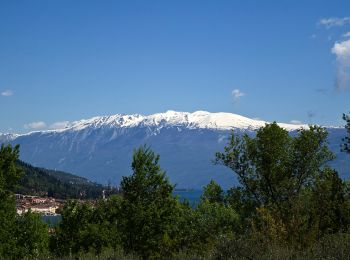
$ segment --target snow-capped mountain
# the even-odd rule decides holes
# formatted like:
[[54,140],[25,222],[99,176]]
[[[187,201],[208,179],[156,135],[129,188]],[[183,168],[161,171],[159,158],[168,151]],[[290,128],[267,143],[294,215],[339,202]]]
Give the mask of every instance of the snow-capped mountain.
[[6,133],[0,133],[0,143],[5,142],[9,142],[15,139],[19,136],[18,134]]
[[[155,127],[159,129],[166,127],[175,127],[173,126],[185,127],[189,129],[204,129],[227,130],[238,129],[255,130],[263,126],[268,122],[260,120],[256,120],[230,113],[212,113],[204,111],[197,111],[193,113],[172,111],[170,110],[164,113],[159,113],[147,116],[138,114],[126,115],[116,114],[118,115],[95,117],[90,119],[77,121],[67,124],[66,128],[52,131],[63,131],[72,130],[77,131],[89,128],[111,127],[118,128],[147,127]],[[299,125],[279,123],[280,126],[290,131],[298,129],[302,127],[307,127],[307,125]]]
[[[265,121],[251,119],[239,115],[228,113],[211,113],[203,111],[198,111],[193,113],[170,111],[146,116],[137,114],[131,115],[118,115],[97,117],[68,123],[66,128],[34,132],[22,135],[0,135],[0,142],[19,143],[21,147],[21,159],[37,166],[67,171],[104,183],[111,180],[113,184],[118,184],[122,176],[132,173],[130,167],[133,150],[141,145],[147,144],[161,156],[160,164],[169,176],[170,180],[181,188],[199,188],[208,183],[211,179],[215,179],[225,187],[230,187],[236,183],[233,174],[225,168],[212,164],[216,152],[222,150],[231,131],[253,134],[255,130],[265,125]],[[339,153],[339,146],[345,133],[344,128],[328,128],[329,134],[330,146],[339,156],[335,163],[343,175],[349,174],[342,169],[350,169],[346,155]],[[308,125],[297,125],[280,123],[279,125],[289,131],[293,132]]]

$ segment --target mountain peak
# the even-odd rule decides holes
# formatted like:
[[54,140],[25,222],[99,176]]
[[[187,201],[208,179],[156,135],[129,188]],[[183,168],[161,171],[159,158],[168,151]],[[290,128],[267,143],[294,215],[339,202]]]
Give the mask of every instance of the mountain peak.
[[[216,168],[211,164],[215,152],[222,150],[230,137],[230,130],[235,130],[239,133],[250,133],[265,125],[266,121],[251,119],[237,114],[221,112],[213,113],[205,111],[181,112],[171,110],[163,113],[149,115],[129,114],[131,115],[119,114],[94,117],[69,123],[64,129],[41,131],[21,135],[14,139],[0,136],[0,143],[2,142],[21,145],[21,159],[40,166],[72,172],[91,178],[96,181],[105,182],[111,179],[120,181],[122,177],[130,173],[130,161],[133,149],[145,144],[149,145],[164,158],[164,167],[173,183],[178,183],[180,187],[199,188],[206,184],[214,177],[224,185],[230,182],[229,178],[232,174]],[[341,137],[345,135],[345,128],[329,130],[329,139],[334,151],[338,151]],[[297,130],[307,125],[280,124],[281,126],[289,131]]]
[[[205,111],[196,111],[192,113],[188,112],[182,112],[171,110],[169,110],[163,113],[158,113],[149,115],[131,114],[130,115],[124,114],[118,114],[107,116],[94,117],[89,119],[85,119],[73,122],[69,126],[64,129],[54,130],[55,131],[80,130],[89,127],[95,128],[104,127],[128,128],[142,126],[162,128],[163,127],[179,126],[192,129],[197,128],[206,129],[227,130],[236,129],[234,128],[255,130],[265,125],[267,121],[251,119],[240,115],[224,112],[219,112],[213,113]],[[300,125],[279,123],[280,126],[290,131],[307,127],[307,125]]]

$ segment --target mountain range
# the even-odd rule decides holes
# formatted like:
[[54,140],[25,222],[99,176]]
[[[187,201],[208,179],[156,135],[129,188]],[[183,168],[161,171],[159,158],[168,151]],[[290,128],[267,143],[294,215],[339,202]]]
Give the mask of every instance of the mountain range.
[[[156,153],[160,154],[160,165],[167,173],[172,183],[176,184],[178,188],[201,188],[213,178],[225,188],[236,185],[237,181],[231,171],[221,166],[214,165],[215,152],[222,151],[227,142],[231,131],[240,134],[246,133],[253,135],[256,130],[269,122],[256,120],[230,113],[212,113],[204,111],[199,111],[192,113],[184,112],[169,111],[146,116],[140,114],[103,116],[66,123],[66,128],[32,132],[25,134],[0,134],[0,143],[21,144],[21,159],[36,166],[67,171],[100,183],[110,183],[118,185],[122,177],[131,173],[131,163],[133,150],[142,145],[149,145]],[[345,128],[335,127],[326,127],[329,134],[329,145],[331,149],[338,157],[331,163],[344,178],[349,178],[350,163],[346,154],[340,152],[340,145],[346,133]],[[293,134],[300,128],[307,128],[307,125],[300,125],[281,123],[278,124]]]

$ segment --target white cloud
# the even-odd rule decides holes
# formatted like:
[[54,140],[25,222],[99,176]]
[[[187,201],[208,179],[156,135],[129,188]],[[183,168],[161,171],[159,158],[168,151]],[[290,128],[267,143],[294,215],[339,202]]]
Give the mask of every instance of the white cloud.
[[343,90],[347,88],[350,80],[350,39],[347,39],[347,40],[336,42],[331,50],[332,53],[336,55],[336,61],[337,65],[336,78],[335,86],[337,90]]
[[61,122],[56,122],[50,125],[49,128],[52,129],[63,129],[69,126],[70,124],[70,122],[68,121],[59,121]]
[[42,121],[37,121],[39,122],[32,122],[24,125],[24,128],[29,129],[37,130],[39,129],[43,129],[47,127],[46,123]]
[[232,92],[232,95],[235,102],[236,102],[242,97],[246,95],[246,94],[242,92],[238,89],[234,89]]
[[13,95],[13,91],[9,90],[4,90],[6,91],[1,92],[1,96],[8,97]]
[[350,37],[350,31],[348,32],[343,34],[342,36],[345,37]]
[[339,27],[344,25],[350,23],[350,17],[344,17],[340,18],[334,17],[330,17],[332,18],[324,18],[319,21],[319,25],[320,24],[324,26],[328,29],[332,27],[336,27],[337,26]]
[[302,124],[302,122],[298,120],[291,120],[290,123],[293,124],[298,125]]

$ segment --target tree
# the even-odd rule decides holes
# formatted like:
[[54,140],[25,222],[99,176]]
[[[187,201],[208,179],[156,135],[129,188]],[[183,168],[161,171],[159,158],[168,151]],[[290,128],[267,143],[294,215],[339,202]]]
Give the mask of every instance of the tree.
[[121,220],[121,207],[123,199],[121,195],[114,195],[109,197],[105,200],[101,199],[96,206],[94,212],[92,222],[95,223],[91,228],[92,231],[94,226],[97,227],[97,234],[93,236],[97,238],[94,242],[93,247],[96,253],[98,254],[102,252],[103,247],[109,247],[115,249],[119,248],[121,243],[120,238],[120,233],[118,229],[118,224]]
[[117,226],[120,220],[120,209],[122,198],[116,195],[110,197],[106,200],[100,200],[93,206],[88,203],[83,203],[76,201],[71,201],[66,204],[62,211],[62,219],[51,241],[51,249],[56,255],[61,256],[72,254],[78,254],[87,252],[91,252],[99,256],[105,248],[117,249],[120,244],[120,235],[118,231]]
[[89,225],[92,221],[93,210],[92,206],[86,203],[80,203],[77,201],[70,201],[66,203],[61,213],[62,219],[51,242],[51,247],[54,252],[58,255],[76,254],[82,251],[88,251],[91,245],[91,241],[88,241],[89,237],[86,235]]
[[19,146],[14,147],[10,146],[1,145],[0,152],[0,257],[11,257],[16,250],[16,240],[14,230],[16,230],[16,208],[15,199],[11,191],[12,191],[17,182],[20,177],[21,173],[20,169],[16,165],[16,161],[19,156]]
[[24,214],[17,217],[16,226],[16,235],[17,248],[15,256],[16,259],[21,259],[30,257],[35,258],[42,254],[48,253],[49,233],[47,224],[43,222],[40,215],[29,211]]
[[123,247],[126,252],[135,252],[144,258],[159,258],[169,256],[172,254],[176,247],[175,243],[177,230],[176,224],[180,213],[178,209],[178,200],[172,195],[173,187],[169,182],[164,171],[159,167],[159,155],[157,155],[147,147],[141,147],[134,152],[132,164],[133,175],[127,177],[123,177],[121,184],[123,196],[123,200],[121,208],[122,217],[122,221],[119,226],[122,236],[122,243]]
[[0,258],[11,258],[16,250],[16,241],[15,237],[16,223],[16,212],[15,201],[14,197],[4,193],[5,192],[0,192]]
[[10,145],[4,146],[6,145],[1,145],[0,152],[0,192],[8,192],[12,191],[14,187],[18,182],[21,176],[22,171],[18,166],[17,168],[16,161],[18,160],[19,156],[19,144],[14,147]]
[[206,187],[204,187],[203,195],[201,196],[201,200],[196,210],[197,226],[196,228],[197,232],[197,238],[203,246],[202,251],[210,250],[217,243],[218,239],[224,236],[230,236],[235,233],[240,229],[240,220],[239,216],[235,210],[231,205],[225,203],[224,198],[224,193],[221,187],[217,183],[212,180]]
[[248,226],[255,211],[258,206],[259,206],[253,195],[246,190],[245,188],[241,187],[231,187],[227,192],[225,198],[226,203],[232,207],[237,213],[240,218],[241,225],[244,226]]
[[48,244],[48,228],[39,215],[29,212],[22,216],[18,216],[16,210],[16,203],[13,191],[19,180],[22,172],[16,163],[19,157],[19,146],[17,145],[13,147],[9,145],[6,146],[2,145],[0,149],[0,258],[20,259],[26,257],[37,257],[39,254],[47,252]]
[[325,168],[317,178],[312,194],[314,205],[312,208],[315,211],[313,215],[318,225],[319,234],[335,233],[347,228],[349,224],[350,209],[348,204],[349,202],[348,198],[349,194],[346,185],[339,176],[337,172],[329,168]]
[[201,197],[201,200],[206,200],[211,203],[217,202],[218,203],[224,203],[224,196],[222,188],[214,181],[212,179],[209,184],[205,187],[203,193]]
[[345,128],[346,129],[349,136],[345,137],[342,139],[344,143],[343,144],[341,148],[342,148],[342,151],[344,151],[348,153],[350,153],[350,116],[345,114],[343,114],[343,121],[344,119],[346,123]]
[[[233,170],[237,175],[242,188],[238,195],[245,195],[257,208],[261,208],[260,213],[264,214],[271,223],[277,223],[282,229],[286,229],[287,237],[298,236],[298,229],[295,223],[299,223],[302,227],[307,220],[299,212],[304,212],[306,208],[300,209],[294,205],[307,205],[306,201],[299,203],[301,199],[307,199],[307,192],[311,187],[315,185],[317,179],[321,174],[328,161],[334,158],[333,154],[329,150],[326,142],[327,132],[323,128],[316,126],[310,126],[309,129],[300,129],[295,137],[290,136],[288,132],[280,127],[275,123],[265,125],[257,131],[256,137],[250,137],[246,134],[242,137],[236,136],[233,132],[228,145],[224,148],[224,152],[216,154],[216,163],[222,164]],[[290,217],[295,215],[298,219],[297,220]],[[299,210],[296,212],[291,212],[295,209]],[[252,214],[259,213],[254,211]],[[270,221],[272,217],[274,220]]]

